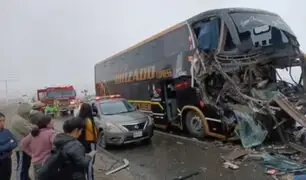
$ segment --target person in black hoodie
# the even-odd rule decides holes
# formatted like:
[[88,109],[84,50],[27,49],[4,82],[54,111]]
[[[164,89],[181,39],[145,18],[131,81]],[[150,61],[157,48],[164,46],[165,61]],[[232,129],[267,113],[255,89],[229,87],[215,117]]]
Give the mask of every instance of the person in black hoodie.
[[67,172],[63,178],[63,179],[68,180],[86,180],[86,171],[95,153],[95,151],[93,151],[88,154],[87,155],[84,147],[77,139],[81,134],[83,130],[83,124],[82,119],[74,117],[64,122],[63,129],[64,133],[61,133],[55,136],[54,140],[54,144],[57,149],[61,149],[61,151],[66,157],[67,155],[67,165],[64,167],[67,167]]

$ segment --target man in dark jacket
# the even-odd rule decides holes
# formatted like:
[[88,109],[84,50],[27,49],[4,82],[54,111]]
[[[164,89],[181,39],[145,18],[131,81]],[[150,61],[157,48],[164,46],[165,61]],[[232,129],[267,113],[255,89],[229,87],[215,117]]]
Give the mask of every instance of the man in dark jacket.
[[13,135],[9,130],[4,128],[5,120],[5,115],[1,113],[0,114],[0,179],[3,180],[10,180],[11,178],[12,166],[12,162],[11,157],[13,149],[14,149],[17,147],[17,143],[16,139]]
[[[30,132],[35,126],[34,124],[38,121],[35,115],[39,112],[38,111],[34,111],[29,103],[22,103],[18,106],[17,113],[17,114],[12,117],[11,122],[11,126],[10,130],[12,133],[16,138],[18,144],[23,137],[27,136]],[[16,154],[17,167],[16,180],[30,180],[29,174],[29,170],[31,163],[31,157],[24,152],[19,149],[19,146],[17,146],[16,151],[15,150]]]
[[86,180],[86,170],[90,163],[95,153],[95,151],[93,151],[88,154],[85,153],[85,149],[84,146],[76,139],[80,136],[83,129],[83,124],[81,119],[77,118],[73,118],[68,120],[64,122],[63,129],[64,133],[57,134],[54,140],[54,144],[57,149],[61,149],[61,151],[66,157],[67,155],[67,161],[65,167],[67,167],[67,174],[65,174],[65,178],[64,179],[68,180],[72,179],[73,180]]

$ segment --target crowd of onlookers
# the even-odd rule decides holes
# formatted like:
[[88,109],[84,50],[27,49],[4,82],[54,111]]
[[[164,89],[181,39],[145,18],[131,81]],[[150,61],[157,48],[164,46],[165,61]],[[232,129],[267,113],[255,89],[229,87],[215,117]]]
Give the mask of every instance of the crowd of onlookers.
[[91,107],[89,104],[84,103],[80,104],[78,115],[65,121],[62,128],[63,132],[57,132],[54,127],[54,121],[52,117],[43,113],[38,105],[31,105],[27,103],[20,103],[16,113],[12,118],[10,128],[5,128],[5,123],[6,119],[4,114],[0,112],[0,180],[10,180],[12,172],[12,152],[16,153],[16,180],[30,180],[29,171],[31,164],[33,167],[34,180],[94,180],[93,167],[96,151],[97,129],[94,122]]

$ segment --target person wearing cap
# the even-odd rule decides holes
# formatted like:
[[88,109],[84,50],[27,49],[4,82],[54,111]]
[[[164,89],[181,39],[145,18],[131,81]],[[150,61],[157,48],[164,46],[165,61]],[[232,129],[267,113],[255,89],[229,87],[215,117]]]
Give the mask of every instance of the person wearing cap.
[[35,102],[32,108],[34,110],[41,111],[39,112],[44,112],[44,110],[45,104],[40,101],[36,101],[38,102]]
[[[39,113],[43,113],[36,110],[33,110],[33,106],[32,106],[28,103],[22,103],[18,106],[17,113],[17,114],[12,117],[12,121],[10,130],[12,133],[16,138],[18,144],[19,144],[20,140],[29,134],[34,127],[38,120],[36,114]],[[16,180],[30,180],[29,174],[29,170],[31,163],[31,157],[24,152],[20,150],[20,146],[18,145],[16,149],[16,159],[17,163],[16,174]]]

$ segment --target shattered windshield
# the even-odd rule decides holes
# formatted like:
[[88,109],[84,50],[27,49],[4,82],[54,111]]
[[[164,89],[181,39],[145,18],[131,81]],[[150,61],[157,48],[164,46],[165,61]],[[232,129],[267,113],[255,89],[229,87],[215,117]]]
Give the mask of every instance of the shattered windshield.
[[282,18],[276,15],[268,14],[257,13],[251,12],[238,12],[236,13],[231,13],[230,15],[232,18],[239,32],[244,32],[249,31],[249,30],[254,28],[255,27],[259,27],[264,25],[268,25],[279,28],[280,29],[290,33],[290,34],[294,34],[292,30],[291,29]]

